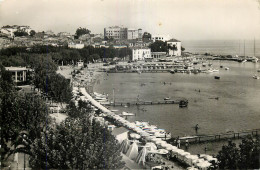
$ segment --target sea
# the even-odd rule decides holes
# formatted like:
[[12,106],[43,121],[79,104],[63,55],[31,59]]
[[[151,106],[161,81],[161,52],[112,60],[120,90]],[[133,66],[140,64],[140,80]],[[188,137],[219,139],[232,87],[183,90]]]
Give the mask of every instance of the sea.
[[221,55],[230,55],[235,56],[233,55],[252,56],[256,56],[260,57],[260,39],[252,39],[250,40],[190,40],[182,41],[182,45],[185,49],[185,51],[195,53],[203,54],[207,53]]
[[[240,63],[232,61],[210,61],[213,68],[219,69],[219,72],[194,74],[179,73],[175,74],[165,73],[117,73],[101,74],[95,84],[93,90],[100,93],[108,94],[110,101],[120,102],[135,101],[139,100],[146,101],[163,101],[167,96],[174,100],[185,99],[189,101],[187,108],[179,108],[178,104],[158,105],[151,105],[110,107],[110,109],[117,109],[119,113],[123,111],[134,113],[137,115],[127,118],[130,122],[139,121],[147,121],[152,124],[164,129],[175,137],[191,136],[196,135],[194,127],[197,123],[199,126],[198,135],[208,134],[212,134],[230,132],[237,132],[243,130],[260,128],[260,81],[252,78],[255,74],[260,76],[260,73],[256,71],[260,69],[260,63],[254,63],[248,62],[244,63]],[[193,50],[192,52],[208,52],[216,54],[230,54],[224,46],[213,47],[215,43],[223,44],[218,41],[214,41],[211,46],[205,42],[199,42],[193,45],[186,43],[186,49]],[[216,153],[222,145],[211,145],[211,153]],[[193,153],[203,153],[204,151],[200,145],[194,150],[191,149]],[[258,47],[257,54],[260,54],[260,48]],[[222,47],[224,51],[217,51]],[[204,50],[195,50],[197,47]],[[224,70],[226,66],[230,70]],[[219,80],[213,78],[219,76]],[[224,65],[224,69],[219,67]]]

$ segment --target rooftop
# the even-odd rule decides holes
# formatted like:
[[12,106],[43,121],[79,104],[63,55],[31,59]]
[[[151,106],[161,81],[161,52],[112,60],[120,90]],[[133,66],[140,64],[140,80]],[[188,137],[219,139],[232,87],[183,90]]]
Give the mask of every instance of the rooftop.
[[168,41],[166,42],[182,42],[176,39],[171,39]]
[[28,69],[25,67],[5,67],[6,70],[11,71],[25,71]]

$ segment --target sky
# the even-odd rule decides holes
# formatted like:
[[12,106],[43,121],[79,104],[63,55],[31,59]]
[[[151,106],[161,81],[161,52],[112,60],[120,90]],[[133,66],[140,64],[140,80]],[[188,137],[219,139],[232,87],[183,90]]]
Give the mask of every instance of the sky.
[[254,39],[252,38],[260,39],[260,0],[0,0],[0,27],[6,25],[28,25],[37,31],[42,31],[51,30],[56,33],[61,32],[66,32],[75,33],[77,28],[82,27],[90,29],[92,33],[103,33],[104,27],[112,26],[116,25],[120,26],[122,25],[129,28],[140,28],[153,34],[159,34],[168,35],[181,40],[195,40],[218,39]]

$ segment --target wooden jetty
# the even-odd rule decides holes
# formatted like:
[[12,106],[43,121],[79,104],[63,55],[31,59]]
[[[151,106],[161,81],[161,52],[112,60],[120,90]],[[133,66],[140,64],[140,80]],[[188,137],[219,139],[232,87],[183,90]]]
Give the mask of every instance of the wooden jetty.
[[[234,132],[233,131],[231,132],[222,133],[214,134],[202,135],[190,136],[180,137],[179,139],[184,142],[188,139],[189,143],[199,143],[208,142],[221,141],[231,139],[238,139],[247,136],[247,135],[258,136],[260,132],[260,129],[248,129],[250,130],[245,130]],[[172,140],[174,139],[169,139]]]
[[105,104],[103,105],[112,106],[123,106],[140,105],[154,105],[171,104],[179,104],[180,107],[187,107],[188,105],[188,100],[165,100],[161,101],[140,101],[124,102],[117,102]]

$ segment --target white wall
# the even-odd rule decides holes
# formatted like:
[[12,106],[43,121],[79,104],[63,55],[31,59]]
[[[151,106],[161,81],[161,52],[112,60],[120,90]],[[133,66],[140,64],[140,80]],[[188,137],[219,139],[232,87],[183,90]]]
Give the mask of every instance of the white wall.
[[181,56],[181,42],[168,42],[166,43],[171,45],[171,46],[175,45],[177,48],[177,50],[173,50],[169,49],[169,55],[172,56]]
[[145,49],[132,49],[132,61],[139,60],[144,60],[146,58],[151,58],[151,49],[147,49],[149,48]]

